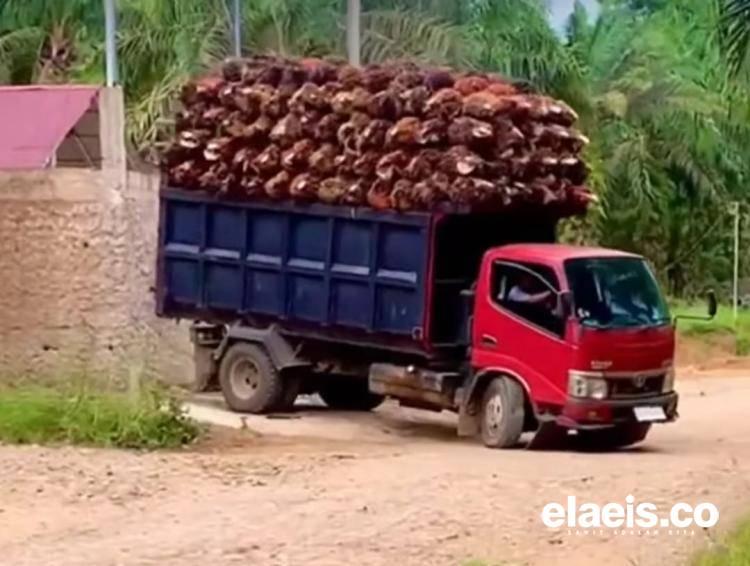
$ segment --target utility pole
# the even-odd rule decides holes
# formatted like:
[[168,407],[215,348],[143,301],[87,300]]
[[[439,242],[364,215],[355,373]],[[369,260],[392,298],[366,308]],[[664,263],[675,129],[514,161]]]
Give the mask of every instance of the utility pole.
[[242,41],[241,32],[241,17],[240,0],[233,0],[232,11],[232,22],[233,40],[234,54],[237,58],[241,56],[241,45]]
[[115,0],[103,0],[105,13],[105,43],[106,65],[106,86],[111,87],[119,82],[118,61],[116,40],[117,26],[117,18]]
[[349,63],[355,66],[359,66],[361,61],[360,55],[361,51],[360,21],[361,15],[361,4],[360,0],[347,0],[347,23],[346,27],[347,43],[347,51]]
[[739,248],[740,226],[740,202],[733,202],[731,209],[734,215],[734,258],[733,281],[733,312],[734,324],[736,328],[738,317],[739,291]]

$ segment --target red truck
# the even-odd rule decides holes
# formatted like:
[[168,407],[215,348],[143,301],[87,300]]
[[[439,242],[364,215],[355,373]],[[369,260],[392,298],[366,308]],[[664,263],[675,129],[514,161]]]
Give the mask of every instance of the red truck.
[[[455,212],[395,213],[320,204],[230,202],[173,188],[162,192],[158,282],[158,312],[164,317],[192,319],[197,378],[201,387],[217,380],[230,409],[254,413],[289,409],[298,394],[317,392],[332,409],[370,410],[388,396],[408,407],[457,412],[459,435],[480,435],[486,447],[516,446],[523,432],[536,431],[532,445],[563,435],[609,447],[625,446],[644,440],[652,424],[676,419],[679,395],[674,391],[674,324],[651,269],[642,257],[619,251],[554,244],[556,219],[533,211],[498,214],[463,214]],[[716,312],[716,300],[709,295],[709,317]]]

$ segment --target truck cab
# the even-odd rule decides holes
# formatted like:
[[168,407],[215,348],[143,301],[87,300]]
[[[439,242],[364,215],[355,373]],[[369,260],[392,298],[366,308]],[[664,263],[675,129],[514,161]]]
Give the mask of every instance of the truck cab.
[[[473,372],[486,389],[478,402],[483,440],[490,445],[512,445],[531,416],[519,413],[531,412],[538,427],[576,430],[581,437],[592,436],[618,444],[630,444],[644,438],[652,422],[667,422],[676,419],[678,397],[674,390],[674,366],[675,332],[667,304],[646,261],[641,256],[612,250],[549,244],[521,244],[498,247],[485,253],[475,291],[471,329],[471,363]],[[524,407],[513,407],[513,398],[524,397]],[[503,386],[490,387],[492,378],[501,380]],[[507,388],[515,389],[515,395],[508,395]]]

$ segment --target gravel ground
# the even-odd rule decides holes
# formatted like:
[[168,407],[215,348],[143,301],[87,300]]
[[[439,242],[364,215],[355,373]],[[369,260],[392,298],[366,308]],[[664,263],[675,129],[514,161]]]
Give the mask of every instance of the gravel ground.
[[207,441],[182,452],[145,454],[91,449],[0,446],[0,564],[19,566],[201,565],[320,566],[338,565],[461,566],[471,559],[483,559],[489,564],[563,564],[654,565],[683,563],[695,547],[707,544],[718,534],[699,530],[692,534],[616,535],[610,532],[585,535],[545,529],[538,517],[545,503],[576,495],[579,501],[623,502],[627,494],[666,507],[681,499],[690,503],[710,501],[721,509],[720,530],[728,528],[741,514],[750,511],[750,377],[714,378],[682,381],[682,418],[678,423],[656,427],[642,448],[605,454],[516,450],[494,451],[455,437],[453,417],[406,410],[388,404],[372,414],[352,415],[304,409],[289,420],[263,420],[262,434],[253,430],[252,418],[244,431],[215,430]]

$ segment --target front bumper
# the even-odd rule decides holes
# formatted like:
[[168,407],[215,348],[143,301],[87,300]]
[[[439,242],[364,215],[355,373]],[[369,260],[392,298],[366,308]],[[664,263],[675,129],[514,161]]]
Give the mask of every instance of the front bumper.
[[662,407],[667,418],[655,422],[671,422],[677,418],[678,394],[674,392],[655,396],[626,399],[607,399],[603,400],[585,399],[569,399],[563,407],[562,411],[555,419],[556,424],[567,428],[582,429],[589,429],[604,428],[622,424],[638,422],[634,411],[635,407]]

